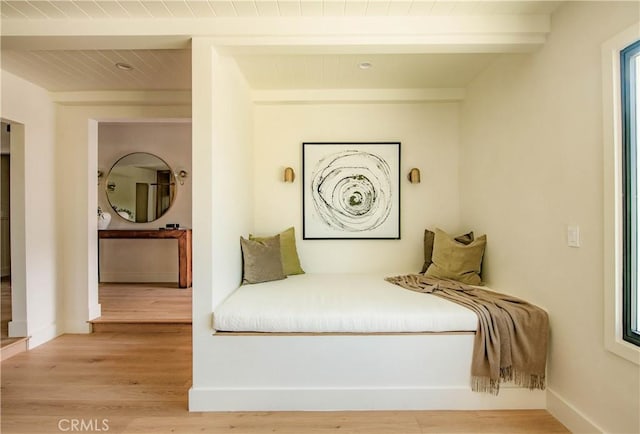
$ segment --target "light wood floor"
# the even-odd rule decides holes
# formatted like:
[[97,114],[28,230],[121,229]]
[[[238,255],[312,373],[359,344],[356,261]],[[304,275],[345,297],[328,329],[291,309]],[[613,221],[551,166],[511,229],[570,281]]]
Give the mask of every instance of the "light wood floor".
[[120,322],[124,321],[133,323],[138,322],[174,323],[191,323],[192,309],[192,288],[178,288],[176,283],[158,283],[149,284],[137,283],[100,283],[99,288],[99,301],[101,305],[102,315],[99,320],[106,322]]
[[189,330],[181,329],[174,333],[131,333],[142,322],[168,323],[191,322],[191,289],[177,289],[175,285],[119,284],[101,284],[99,295],[104,322],[131,324],[128,333],[104,333],[88,335],[66,335],[26,353],[18,355],[2,363],[2,433],[55,433],[69,430],[74,422],[80,428],[84,424],[85,432],[107,431],[111,433],[241,433],[246,434],[274,432],[295,434],[316,433],[410,434],[415,433],[555,433],[568,431],[545,411],[435,412],[317,412],[189,413],[187,396],[191,381],[191,336]]
[[91,321],[93,331],[98,333],[111,332],[146,332],[150,333],[183,331],[187,332],[191,330],[192,319],[192,288],[179,289],[175,283],[162,284],[122,283],[102,283],[99,287],[99,301],[101,305],[102,316]]
[[449,411],[327,412],[189,413],[187,396],[191,381],[191,334],[187,332],[144,334],[105,333],[86,335],[64,335],[31,351],[17,355],[2,363],[1,433],[58,433],[76,423],[92,424],[109,433],[207,433],[227,434],[286,433],[292,434],[325,433],[398,434],[453,433],[560,433],[568,431],[545,411],[483,411],[453,412]]

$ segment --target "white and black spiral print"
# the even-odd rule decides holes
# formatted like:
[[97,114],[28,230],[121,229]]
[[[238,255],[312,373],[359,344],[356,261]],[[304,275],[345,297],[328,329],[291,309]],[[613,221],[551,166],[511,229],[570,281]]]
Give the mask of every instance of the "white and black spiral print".
[[371,231],[385,222],[389,216],[392,208],[392,194],[391,171],[388,163],[381,158],[371,153],[354,150],[348,150],[327,156],[319,161],[313,172],[311,182],[311,192],[316,211],[321,220],[331,227],[350,232]]

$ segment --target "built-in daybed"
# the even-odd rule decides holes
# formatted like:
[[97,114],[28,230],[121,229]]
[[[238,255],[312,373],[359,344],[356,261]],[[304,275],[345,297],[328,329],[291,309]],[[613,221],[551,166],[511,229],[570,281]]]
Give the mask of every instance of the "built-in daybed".
[[286,279],[239,287],[214,313],[214,329],[221,332],[316,333],[432,333],[455,332],[474,333],[477,327],[478,317],[470,310],[441,298],[407,290],[385,281],[383,274],[302,274],[290,276]]
[[376,409],[505,409],[545,407],[545,392],[504,384],[497,396],[472,391],[470,367],[479,318],[472,310],[433,294],[412,291],[385,281],[385,273],[367,274],[300,274],[262,283],[242,285],[214,309],[210,375],[215,386],[191,391],[191,410],[243,411],[260,410],[353,410]]

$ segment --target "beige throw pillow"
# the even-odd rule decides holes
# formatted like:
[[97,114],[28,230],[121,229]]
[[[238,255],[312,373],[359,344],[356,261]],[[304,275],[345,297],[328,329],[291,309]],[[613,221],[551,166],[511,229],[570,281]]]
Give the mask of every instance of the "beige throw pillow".
[[280,249],[280,238],[277,234],[276,236],[259,240],[247,240],[241,237],[241,244],[243,259],[243,284],[251,284],[284,279],[286,276],[283,271]]
[[433,262],[426,271],[425,275],[433,277],[445,278],[454,280],[471,285],[477,285],[481,284],[481,280],[480,275],[483,257],[486,244],[486,235],[482,235],[470,243],[466,245],[457,241],[445,232],[436,228],[435,233],[432,260]]

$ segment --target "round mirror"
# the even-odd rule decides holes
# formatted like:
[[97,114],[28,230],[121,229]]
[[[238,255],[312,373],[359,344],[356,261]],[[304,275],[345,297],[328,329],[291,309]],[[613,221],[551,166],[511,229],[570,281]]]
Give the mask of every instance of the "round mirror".
[[165,161],[155,155],[144,152],[138,152],[129,154],[119,159],[112,167],[106,179],[106,195],[111,206],[118,215],[131,222],[144,223],[154,221],[166,213],[174,201],[176,193],[176,186],[173,171]]

